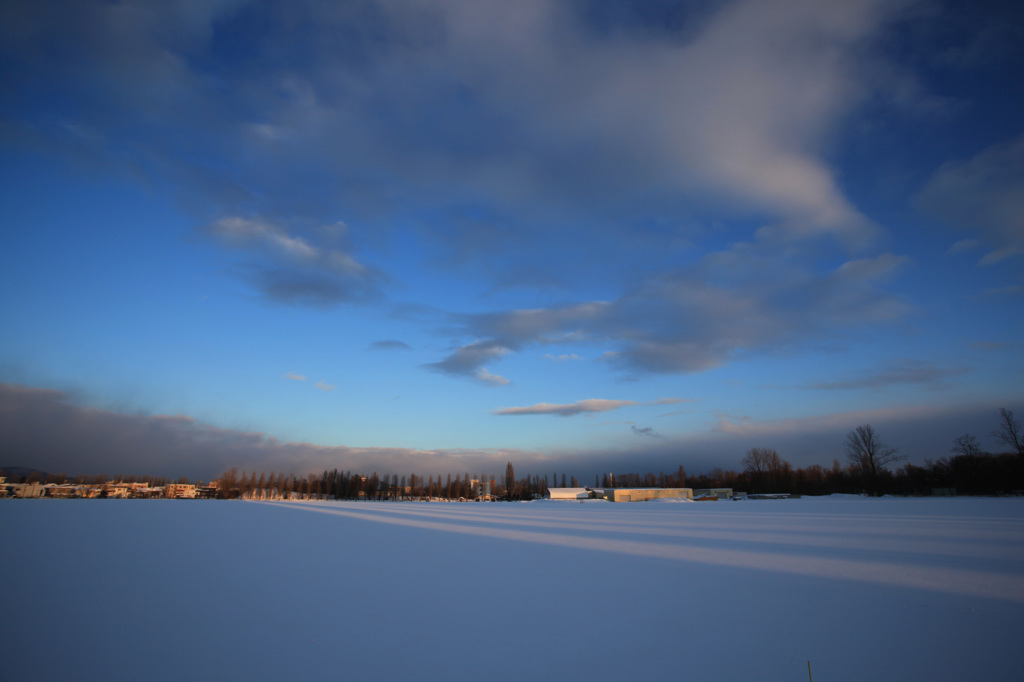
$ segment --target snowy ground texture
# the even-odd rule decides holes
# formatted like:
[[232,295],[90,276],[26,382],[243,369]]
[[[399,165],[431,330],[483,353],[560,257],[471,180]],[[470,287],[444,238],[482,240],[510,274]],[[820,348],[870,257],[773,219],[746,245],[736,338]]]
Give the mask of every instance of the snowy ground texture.
[[0,500],[0,578],[5,589],[0,627],[0,679],[383,679],[621,679],[808,680],[808,659],[816,682],[844,680],[1017,680],[1024,676],[1024,499],[879,499],[834,497],[818,499],[701,503],[596,503],[550,502],[507,504],[378,503],[257,503],[229,501]]

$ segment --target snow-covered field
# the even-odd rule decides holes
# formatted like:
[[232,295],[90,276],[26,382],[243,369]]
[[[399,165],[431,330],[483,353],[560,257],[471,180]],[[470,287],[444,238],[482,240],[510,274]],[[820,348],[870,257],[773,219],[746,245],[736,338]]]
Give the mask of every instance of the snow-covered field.
[[581,503],[459,504],[423,503],[259,503],[212,501],[7,500],[0,502],[2,605],[0,624],[0,679],[495,679],[625,679],[808,680],[807,660],[816,680],[1015,680],[1024,675],[1024,499],[878,499],[833,497],[820,499],[706,503]]

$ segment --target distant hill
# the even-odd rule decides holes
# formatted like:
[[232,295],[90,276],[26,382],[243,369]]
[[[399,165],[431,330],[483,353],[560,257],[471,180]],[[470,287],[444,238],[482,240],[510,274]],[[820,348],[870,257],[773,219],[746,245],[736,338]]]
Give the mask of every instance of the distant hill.
[[14,466],[2,466],[0,469],[0,476],[6,476],[9,482],[17,482],[24,478],[26,479],[34,475],[38,476],[39,480],[45,480],[49,473],[30,468]]

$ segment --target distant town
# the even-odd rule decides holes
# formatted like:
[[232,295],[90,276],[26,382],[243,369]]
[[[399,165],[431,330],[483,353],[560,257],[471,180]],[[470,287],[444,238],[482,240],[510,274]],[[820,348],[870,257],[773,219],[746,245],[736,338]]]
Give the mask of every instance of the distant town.
[[206,484],[172,483],[161,485],[152,485],[148,482],[131,482],[110,480],[102,483],[76,483],[8,482],[6,476],[0,476],[0,498],[13,498],[98,499],[211,499],[217,497],[218,488],[216,480]]

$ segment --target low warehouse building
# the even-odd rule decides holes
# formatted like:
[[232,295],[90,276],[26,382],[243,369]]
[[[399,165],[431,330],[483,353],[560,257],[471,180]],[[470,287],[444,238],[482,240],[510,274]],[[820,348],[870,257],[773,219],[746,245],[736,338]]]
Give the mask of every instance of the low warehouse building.
[[605,499],[614,502],[633,502],[667,498],[685,499],[693,500],[693,490],[689,488],[619,488],[619,489],[605,489]]
[[547,498],[553,500],[570,500],[587,499],[591,496],[587,488],[548,488]]

